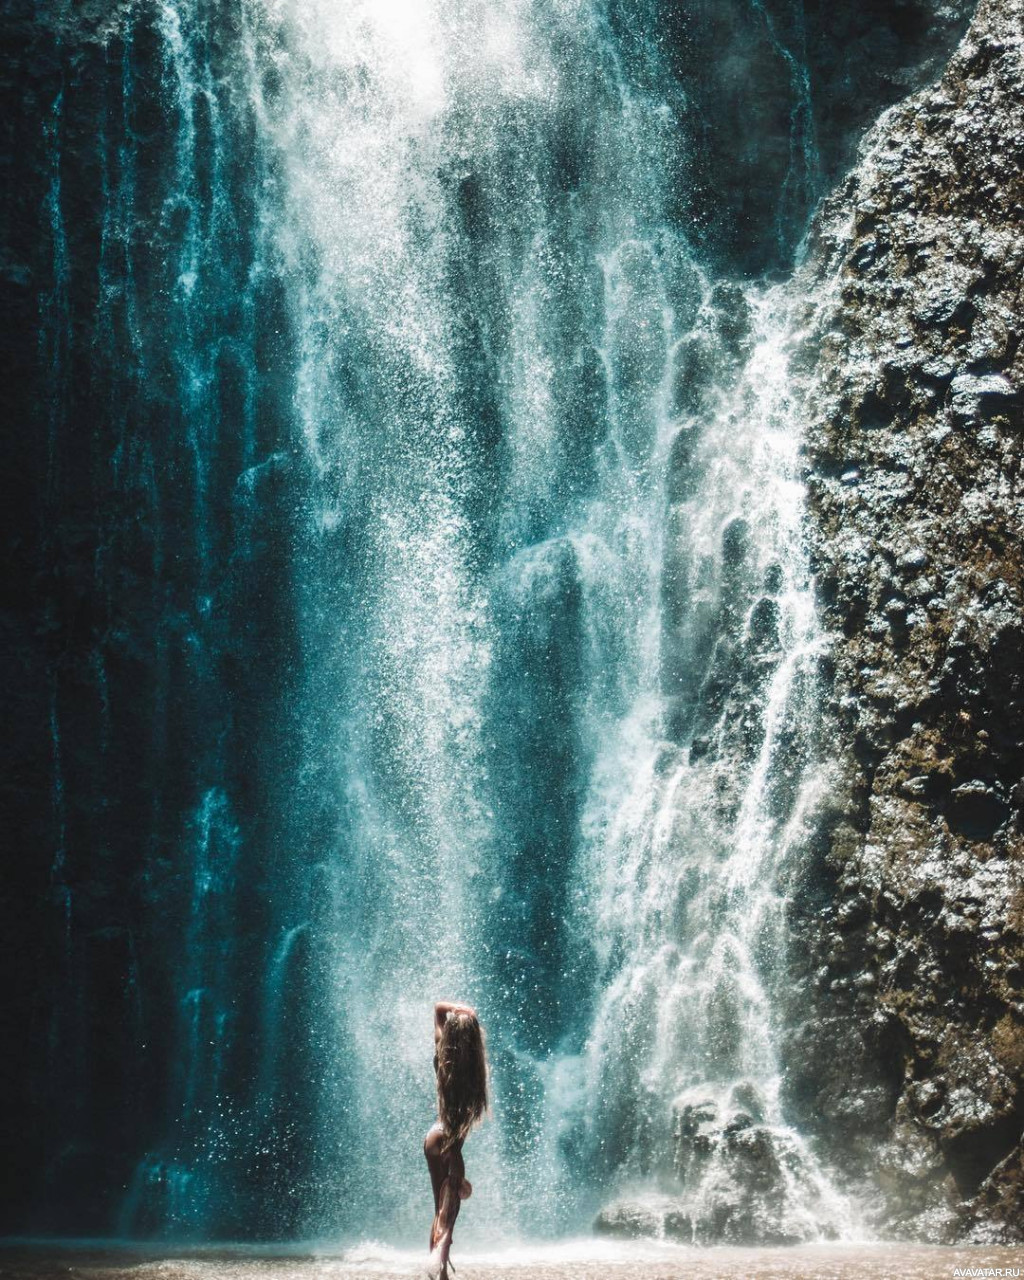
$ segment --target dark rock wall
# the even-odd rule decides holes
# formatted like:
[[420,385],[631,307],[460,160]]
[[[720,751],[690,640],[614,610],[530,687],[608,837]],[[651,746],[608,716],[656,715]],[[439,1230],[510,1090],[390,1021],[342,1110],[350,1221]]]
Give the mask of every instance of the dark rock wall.
[[975,0],[863,0],[858,4],[820,0],[610,0],[606,19],[632,80],[640,86],[657,84],[689,149],[687,166],[675,183],[676,217],[719,270],[746,276],[787,272],[814,204],[850,165],[858,138],[884,108],[938,75],[972,14]]
[[1021,465],[1024,424],[1024,358],[1021,283],[1024,264],[1024,6],[1017,0],[987,0],[938,84],[889,111],[867,137],[855,169],[821,214],[806,281],[819,298],[805,355],[812,371],[812,425],[808,450],[813,550],[834,668],[832,715],[844,755],[822,862],[797,906],[809,974],[798,998],[817,1021],[794,1034],[789,1085],[792,1104],[805,1125],[819,1128],[847,1171],[870,1171],[885,1226],[924,1238],[995,1234],[1020,1240],[1024,1231],[1024,829],[1024,512]]
[[[225,89],[215,103],[237,144],[214,173],[206,117],[182,96],[162,53],[156,12],[114,4],[8,6],[0,94],[7,173],[3,185],[4,421],[0,630],[2,636],[3,986],[0,1068],[0,1231],[112,1232],[141,1152],[203,1140],[181,1121],[191,1026],[208,1042],[211,991],[230,988],[221,1065],[242,1106],[249,1090],[269,875],[280,877],[294,843],[286,799],[297,728],[289,714],[293,494],[279,472],[244,476],[252,462],[290,446],[279,402],[288,337],[271,277],[253,285],[252,155],[245,149],[246,107]],[[244,845],[246,873],[213,884],[195,934],[197,869]],[[195,40],[218,83],[230,5]],[[184,110],[195,110],[196,149],[182,152]],[[194,257],[199,277],[190,289],[185,264]]]

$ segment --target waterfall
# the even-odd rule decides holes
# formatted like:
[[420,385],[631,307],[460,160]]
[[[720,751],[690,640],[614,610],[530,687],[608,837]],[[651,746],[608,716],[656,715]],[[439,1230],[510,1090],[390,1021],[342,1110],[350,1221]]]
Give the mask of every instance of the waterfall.
[[[852,1213],[783,1114],[778,1038],[787,972],[787,897],[829,781],[818,739],[818,666],[822,653],[801,529],[803,499],[797,456],[802,424],[788,356],[797,336],[786,291],[778,286],[731,296],[731,315],[707,305],[695,328],[698,334],[745,313],[742,359],[726,379],[713,381],[694,412],[672,423],[675,443],[685,442],[685,469],[670,508],[671,539],[660,577],[662,608],[686,620],[680,629],[658,616],[663,645],[659,701],[637,703],[597,764],[584,820],[580,878],[589,891],[585,925],[600,965],[593,1025],[579,1060],[575,1124],[588,1161],[611,1160],[618,1186],[648,1187],[638,1205],[605,1215],[611,1230],[639,1212],[659,1229],[684,1238],[803,1239],[853,1230]],[[677,1191],[660,1204],[649,1188]]]
[[[683,1239],[807,1240],[850,1230],[851,1212],[786,1114],[779,1047],[787,976],[787,900],[828,786],[818,721],[821,649],[802,534],[801,408],[790,366],[799,302],[785,285],[731,280],[695,209],[701,126],[687,80],[659,32],[660,6],[587,0],[237,0],[163,0],[128,22],[116,71],[124,118],[104,140],[101,352],[112,367],[123,352],[131,391],[109,406],[117,445],[104,464],[145,514],[154,639],[143,775],[152,781],[139,882],[152,961],[132,974],[171,1010],[154,1051],[163,1061],[117,1221],[123,1234],[423,1237],[428,1204],[420,1142],[434,1115],[430,1008],[437,997],[473,1000],[489,1034],[495,1112],[466,1150],[476,1193],[459,1233],[575,1232],[637,1221]],[[788,254],[820,181],[806,68],[799,42],[758,2],[748,16],[793,89],[785,173],[766,224]],[[155,130],[137,103],[139,49],[153,49],[167,153],[146,153]],[[119,673],[98,657],[106,741],[118,716]],[[59,696],[53,700],[54,805],[65,804]],[[63,823],[54,879],[69,902]]]
[[[332,844],[307,888],[320,919],[309,943],[318,974],[321,1068],[315,1220],[330,1222],[354,1196],[363,1228],[417,1231],[418,1134],[431,1114],[425,1011],[432,995],[457,993],[478,1001],[492,1038],[497,1119],[474,1144],[481,1220],[559,1229],[582,1221],[625,1174],[688,1182],[695,1231],[711,1235],[715,1179],[743,1178],[734,1130],[767,1145],[770,1231],[803,1239],[839,1228],[826,1179],[782,1117],[773,1023],[777,983],[784,981],[786,872],[814,811],[815,616],[800,541],[799,418],[788,393],[783,295],[717,287],[672,211],[672,189],[687,178],[686,139],[653,41],[627,57],[609,10],[584,4],[276,4],[249,9],[247,55],[257,122],[277,178],[267,225],[286,287],[296,347],[295,420],[306,476],[299,561],[310,791],[331,814]],[[687,1168],[679,1128],[713,1129],[715,1150]],[[806,84],[793,111],[807,149]]]

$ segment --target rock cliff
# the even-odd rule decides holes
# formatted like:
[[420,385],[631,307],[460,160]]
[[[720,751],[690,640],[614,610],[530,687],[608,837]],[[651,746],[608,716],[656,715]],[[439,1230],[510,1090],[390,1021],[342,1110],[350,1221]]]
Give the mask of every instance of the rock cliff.
[[788,1084],[791,1105],[853,1176],[870,1169],[878,1220],[888,1230],[924,1238],[1024,1238],[1024,955],[1024,715],[1024,577],[1021,460],[1024,402],[1021,294],[1024,228],[1024,6],[1017,0],[985,0],[939,83],[886,112],[863,142],[855,169],[820,214],[807,266],[808,296],[816,297],[804,356],[811,379],[810,532],[824,618],[830,633],[831,714],[842,760],[820,859],[794,912],[797,931],[806,941]]

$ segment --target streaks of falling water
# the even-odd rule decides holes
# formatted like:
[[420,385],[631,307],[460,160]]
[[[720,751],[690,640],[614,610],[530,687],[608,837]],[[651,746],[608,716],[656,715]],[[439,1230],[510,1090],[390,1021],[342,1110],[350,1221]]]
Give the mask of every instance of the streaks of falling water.
[[702,435],[687,451],[692,491],[672,506],[672,550],[666,558],[665,588],[698,614],[705,607],[714,634],[702,664],[699,632],[683,633],[674,661],[704,680],[704,706],[669,739],[666,719],[636,708],[594,779],[583,879],[595,888],[586,917],[600,963],[599,996],[593,1027],[579,1065],[578,1093],[592,1104],[580,1121],[592,1159],[613,1159],[616,1185],[684,1189],[670,1205],[678,1233],[708,1240],[724,1229],[749,1238],[804,1239],[856,1229],[850,1211],[782,1112],[777,1044],[780,985],[786,978],[786,892],[827,778],[815,755],[816,663],[821,644],[801,536],[802,493],[796,464],[801,425],[786,353],[794,338],[785,291],[749,291],[741,303],[751,314],[744,366],[727,392],[715,387],[703,422],[680,427]]
[[[111,462],[120,485],[145,491],[152,548],[154,683],[151,754],[161,764],[180,750],[187,723],[178,705],[197,695],[212,733],[205,735],[185,769],[188,801],[176,794],[165,823],[163,786],[152,787],[152,830],[173,842],[174,906],[171,928],[177,932],[173,1016],[170,1021],[174,1060],[167,1070],[155,1141],[139,1161],[118,1217],[120,1232],[203,1236],[214,1222],[239,1221],[246,1211],[226,1212],[239,1159],[251,1158],[260,1125],[237,1120],[238,1098],[239,1012],[246,1004],[241,912],[245,878],[237,870],[246,853],[250,878],[258,874],[225,779],[237,769],[224,750],[237,712],[223,688],[225,633],[231,625],[232,598],[253,554],[257,294],[261,283],[261,228],[242,225],[246,202],[238,198],[237,175],[245,149],[247,108],[226,70],[234,60],[220,38],[224,14],[208,4],[158,3],[151,17],[158,41],[159,93],[173,145],[158,208],[137,207],[137,168],[154,184],[137,153],[140,132],[130,114],[134,102],[133,39],[145,38],[147,14],[125,29],[120,71],[125,110],[118,146],[104,151],[104,181],[110,183],[102,231],[100,272],[105,291],[100,330],[131,353],[144,414],[155,400],[168,439],[149,440],[125,420]],[[165,893],[165,850],[153,839],[143,882],[154,903]],[[159,333],[154,335],[140,312],[155,294],[161,299]],[[156,225],[151,245],[140,243],[139,223],[147,213]],[[265,179],[256,155],[247,175],[257,189]],[[229,475],[227,510],[218,508]]]
[[241,842],[224,793],[212,788],[202,798],[194,816],[186,851],[191,892],[183,943],[178,1016],[179,1042],[171,1093],[174,1138],[162,1151],[150,1153],[139,1165],[121,1209],[122,1234],[156,1230],[167,1235],[188,1238],[199,1232],[214,1210],[231,1141],[224,1112],[224,1069],[234,1034],[233,1022],[237,974],[233,972],[233,941],[239,929],[233,906]]
[[278,243],[288,273],[299,352],[295,409],[311,472],[305,593],[310,769],[336,809],[337,849],[325,879],[330,903],[318,950],[333,996],[322,1009],[327,1049],[345,1063],[327,1071],[322,1113],[341,1122],[343,1158],[325,1137],[322,1185],[343,1204],[345,1186],[358,1185],[360,1226],[414,1231],[419,1132],[431,1117],[423,1029],[423,997],[447,990],[479,995],[491,1028],[501,1120],[479,1143],[481,1214],[510,1221],[545,1204],[552,1229],[567,1207],[541,1188],[549,1173],[532,1149],[529,1097],[541,1080],[537,1060],[583,1026],[571,1003],[586,987],[564,929],[575,887],[567,873],[594,739],[641,697],[652,705],[657,683],[657,609],[674,294],[692,295],[696,273],[661,213],[674,141],[664,105],[636,98],[620,76],[605,22],[585,5],[408,7],[376,4],[343,12],[319,6],[278,6],[253,25],[257,63],[273,51],[272,90],[259,89],[259,118],[283,160],[285,198]]
[[447,116],[465,113],[465,150],[494,149],[497,120],[482,116],[461,79],[505,81],[514,92],[537,93],[516,45],[509,16],[455,12],[456,38],[448,40],[438,13],[389,5],[303,6],[276,9],[277,23],[256,33],[275,48],[276,84],[260,101],[264,126],[280,150],[287,194],[279,241],[289,278],[297,340],[296,415],[309,466],[304,595],[309,761],[314,801],[332,809],[337,838],[315,890],[327,899],[312,948],[322,969],[324,1065],[318,1214],[349,1229],[417,1231],[415,1187],[422,1181],[420,1141],[431,1116],[425,1012],[432,992],[475,994],[473,942],[480,933],[475,895],[492,835],[485,793],[488,764],[481,712],[491,653],[488,601],[476,569],[487,554],[473,519],[487,481],[472,382],[458,360],[486,361],[485,336],[468,331],[488,318],[457,293],[452,277],[465,267],[458,209],[451,206],[478,159],[443,136]]
[[791,236],[794,223],[810,205],[821,184],[820,164],[815,137],[810,78],[805,56],[805,22],[802,5],[794,5],[790,23],[793,28],[793,49],[780,35],[776,20],[760,0],[751,0],[752,7],[763,22],[771,44],[785,65],[792,89],[789,137],[789,163],[782,187],[776,217],[776,241],[783,252]]
[[[291,794],[305,859],[271,882],[255,1109],[265,1120],[282,1094],[296,1092],[313,1117],[301,1229],[414,1238],[423,1228],[423,1175],[418,1143],[431,1117],[428,1002],[441,994],[477,1000],[492,1038],[496,1117],[472,1145],[479,1189],[466,1225],[576,1229],[604,1199],[638,1179],[682,1194],[697,1235],[717,1210],[720,1185],[741,1176],[724,1138],[742,1108],[779,1167],[778,1231],[806,1238],[839,1220],[822,1174],[781,1111],[773,1015],[784,958],[785,875],[813,814],[814,622],[799,536],[798,415],[789,397],[782,298],[714,282],[671,213],[688,168],[682,97],[659,61],[657,32],[625,49],[604,6],[577,0],[407,5],[400,0],[248,0],[239,10],[233,63],[257,144],[253,195],[264,271],[278,272],[294,342],[291,451],[260,460],[251,443],[251,394],[244,395],[240,487],[248,494],[263,469],[292,467],[303,752]],[[178,253],[170,302],[184,430],[194,469],[196,592],[189,623],[200,674],[214,623],[208,594],[217,533],[209,465],[227,430],[214,411],[217,298],[238,287],[222,256],[233,227],[225,199],[224,85],[211,70],[207,8],[197,0],[163,0],[159,24],[178,138],[166,215]],[[203,1230],[235,1186],[210,1165],[232,1136],[218,1118],[236,972],[229,947],[245,841],[220,780],[203,776],[183,856],[192,880],[179,979],[182,1061],[171,1099],[187,1116],[175,1139],[143,1160],[123,1211],[125,1229]],[[289,995],[302,972],[314,1066],[288,1078]],[[806,161],[806,83],[796,82],[795,144]],[[693,1159],[680,1139],[696,1124],[710,1158]]]
[[[324,963],[335,976],[332,1036],[348,1068],[323,1113],[346,1116],[344,1159],[375,1222],[402,1224],[416,1177],[415,1131],[430,1116],[423,1067],[423,995],[456,990],[479,996],[493,1027],[500,1132],[483,1143],[482,1212],[514,1221],[517,1205],[552,1230],[587,1204],[588,1187],[564,1147],[597,1142],[613,1165],[649,1170],[666,1157],[675,1098],[685,1088],[743,1083],[759,1096],[765,1124],[782,1134],[768,986],[782,964],[780,868],[810,803],[814,779],[795,779],[785,820],[773,774],[799,698],[812,703],[813,626],[809,590],[798,548],[799,494],[791,462],[797,426],[786,402],[781,325],[768,301],[753,299],[756,345],[740,389],[727,399],[712,375],[701,415],[682,426],[672,404],[695,342],[720,363],[725,309],[666,214],[667,193],[686,165],[666,101],[631,84],[602,11],[573,3],[550,10],[514,5],[273,8],[274,94],[261,97],[261,121],[283,157],[286,196],[281,235],[300,342],[296,410],[316,486],[308,510],[307,665],[322,786],[344,795]],[[677,575],[696,610],[720,596],[713,661],[731,640],[756,692],[746,713],[751,760],[715,742],[703,767],[678,765],[691,744],[668,742],[662,661],[671,453],[681,429],[701,437],[687,465],[695,493],[671,509]],[[737,772],[735,813],[716,815],[715,778],[730,763]],[[799,1235],[813,1234],[815,1188],[794,1191]],[[600,1107],[574,1138],[570,1101],[582,1091]],[[706,676],[694,652],[675,658],[690,685]],[[803,1187],[815,1181],[812,1161],[794,1156]],[[575,1059],[590,1085],[572,1083]]]

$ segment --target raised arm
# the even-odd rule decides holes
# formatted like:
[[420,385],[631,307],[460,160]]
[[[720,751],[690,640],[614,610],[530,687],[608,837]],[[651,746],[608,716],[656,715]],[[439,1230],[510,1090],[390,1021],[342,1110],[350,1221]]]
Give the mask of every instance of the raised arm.
[[471,1006],[461,1003],[446,1001],[440,1001],[435,1004],[434,1013],[435,1043],[439,1040],[444,1023],[449,1013],[467,1013],[476,1017],[476,1012]]

